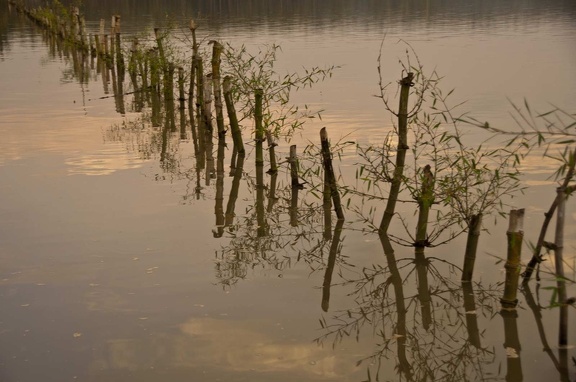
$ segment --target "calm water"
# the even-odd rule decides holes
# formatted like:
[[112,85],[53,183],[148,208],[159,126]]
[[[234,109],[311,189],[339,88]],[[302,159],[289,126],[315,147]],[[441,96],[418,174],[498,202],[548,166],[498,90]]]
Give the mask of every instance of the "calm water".
[[[270,201],[271,177],[267,175],[264,201],[254,186],[253,158],[248,157],[242,178],[230,176],[230,146],[225,151],[223,189],[197,169],[189,126],[183,140],[178,131],[165,135],[134,110],[133,94],[119,101],[96,64],[83,82],[75,75],[73,55],[0,0],[0,303],[0,381],[219,381],[285,381],[438,380],[505,381],[576,380],[574,308],[570,308],[569,350],[558,351],[558,308],[549,308],[554,280],[547,260],[542,282],[520,292],[517,314],[500,314],[505,246],[504,221],[496,226],[489,220],[481,237],[473,288],[461,290],[458,272],[450,263],[461,266],[463,239],[426,251],[429,258],[415,257],[412,249],[380,241],[376,235],[361,233],[363,226],[350,209],[342,232],[332,223],[331,238],[327,240],[320,202],[306,189],[301,192],[295,225],[286,163],[277,178],[276,203]],[[501,127],[514,127],[507,98],[522,104],[525,97],[535,109],[546,110],[551,103],[572,112],[576,106],[576,4],[572,1],[264,1],[84,1],[88,30],[95,33],[100,19],[121,13],[124,38],[148,35],[152,29],[197,18],[201,39],[217,39],[252,49],[275,42],[283,47],[276,68],[281,73],[311,66],[339,65],[331,79],[295,95],[294,101],[323,111],[321,120],[311,120],[293,142],[302,150],[308,140],[317,140],[319,127],[327,126],[333,142],[343,137],[364,144],[382,142],[393,123],[374,94],[378,93],[377,57],[384,35],[382,71],[387,82],[400,79],[398,61],[406,47],[397,40],[409,41],[426,69],[439,71],[445,91],[456,88],[453,98],[479,119]],[[554,196],[555,184],[545,178],[555,169],[537,155],[524,163],[526,191],[513,205],[527,208],[526,240],[535,241],[543,216]],[[571,199],[568,206],[565,249],[567,277],[575,279],[576,215]],[[353,185],[357,156],[349,149],[337,165],[347,183]],[[222,228],[222,212],[229,207],[235,182],[239,188],[233,225]],[[264,203],[269,235],[258,238],[257,203]],[[280,141],[277,158],[287,157],[288,143]],[[523,262],[530,258],[528,246],[524,247]],[[567,295],[576,296],[572,283]]]

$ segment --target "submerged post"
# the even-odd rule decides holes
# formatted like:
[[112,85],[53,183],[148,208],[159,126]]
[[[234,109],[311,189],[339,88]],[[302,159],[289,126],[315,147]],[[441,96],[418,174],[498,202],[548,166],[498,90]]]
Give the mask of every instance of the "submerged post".
[[514,309],[516,306],[518,301],[516,297],[517,293],[520,270],[521,251],[523,236],[523,229],[524,209],[517,210],[510,210],[509,227],[507,233],[508,240],[507,253],[507,260],[505,266],[506,274],[504,294],[500,301],[503,309]]

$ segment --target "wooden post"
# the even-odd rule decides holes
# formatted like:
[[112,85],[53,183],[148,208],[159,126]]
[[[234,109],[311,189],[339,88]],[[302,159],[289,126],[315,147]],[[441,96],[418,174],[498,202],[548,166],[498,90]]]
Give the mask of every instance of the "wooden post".
[[413,85],[414,73],[408,73],[400,82],[401,87],[399,104],[398,119],[398,144],[395,168],[393,178],[391,184],[389,196],[383,217],[378,231],[382,233],[387,233],[391,221],[395,212],[395,207],[399,194],[402,181],[405,162],[406,152],[408,149],[407,134],[408,108],[409,90]]
[[325,180],[327,180],[330,188],[330,193],[338,220],[344,219],[344,215],[341,203],[341,201],[337,186],[336,178],[334,172],[332,164],[332,155],[330,150],[330,146],[326,129],[324,126],[320,131],[321,148],[323,160],[323,165],[326,176],[325,175]]
[[224,78],[223,85],[224,97],[230,125],[231,132],[235,148],[237,149],[238,153],[244,155],[245,151],[242,138],[242,133],[240,129],[236,112],[232,97],[231,77],[227,76]]
[[461,280],[464,282],[469,282],[472,280],[477,250],[478,243],[480,234],[482,222],[482,214],[475,214],[470,217],[467,223],[468,228],[466,248],[462,276]]
[[510,211],[509,226],[507,233],[508,240],[507,253],[507,260],[505,265],[506,273],[505,286],[503,298],[500,300],[503,309],[515,309],[518,301],[516,297],[517,293],[520,268],[521,254],[523,235],[523,229],[524,209]]

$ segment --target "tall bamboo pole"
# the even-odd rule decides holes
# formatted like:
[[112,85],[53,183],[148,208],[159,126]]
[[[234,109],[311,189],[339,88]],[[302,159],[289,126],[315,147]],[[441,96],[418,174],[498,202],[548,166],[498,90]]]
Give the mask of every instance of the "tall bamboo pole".
[[212,75],[214,95],[214,99],[216,118],[216,122],[219,136],[224,136],[226,132],[223,113],[222,95],[221,74],[220,75],[221,55],[223,50],[223,46],[217,41],[210,41],[213,45],[212,58],[211,62],[212,68]]
[[395,212],[395,207],[399,194],[402,181],[405,163],[406,152],[408,149],[407,135],[408,109],[409,89],[413,86],[414,73],[408,73],[400,82],[401,88],[400,93],[399,108],[397,116],[398,118],[398,143],[396,161],[393,178],[391,184],[390,192],[386,207],[379,228],[379,233],[387,233],[391,221]]

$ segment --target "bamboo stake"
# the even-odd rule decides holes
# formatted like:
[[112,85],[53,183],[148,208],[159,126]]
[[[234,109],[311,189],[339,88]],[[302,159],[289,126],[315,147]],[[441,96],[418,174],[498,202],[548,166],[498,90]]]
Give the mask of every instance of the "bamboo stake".
[[519,276],[523,235],[523,229],[524,209],[510,211],[509,226],[507,233],[508,240],[507,253],[507,260],[505,265],[506,273],[505,286],[503,298],[501,300],[502,309],[515,309],[518,301],[516,297],[517,293]]
[[333,168],[332,163],[332,155],[330,149],[327,132],[324,126],[320,131],[321,148],[323,160],[323,165],[325,173],[325,180],[327,180],[330,188],[330,192],[337,217],[340,220],[344,219],[344,215],[341,203],[340,195],[338,191],[336,179]]
[[398,144],[395,169],[391,185],[390,192],[385,211],[379,227],[379,232],[383,233],[387,233],[391,221],[395,212],[395,206],[399,195],[404,169],[406,153],[408,149],[407,135],[408,107],[409,92],[410,88],[413,84],[414,74],[409,72],[400,82],[401,87],[399,104],[398,119]]
[[212,60],[211,59],[212,69],[212,74],[214,94],[214,101],[216,117],[216,122],[219,136],[224,136],[226,132],[224,121],[223,111],[222,96],[222,91],[220,69],[221,59],[220,57],[222,53],[223,47],[218,41],[210,41],[213,45]]
[[471,216],[468,222],[468,231],[465,254],[462,276],[461,280],[464,282],[470,282],[473,276],[475,261],[482,222],[482,214],[476,214]]
[[232,97],[231,77],[227,76],[224,78],[223,85],[224,97],[230,125],[231,132],[235,148],[237,149],[239,154],[244,154],[245,152],[242,137],[242,133],[240,129],[236,112]]

